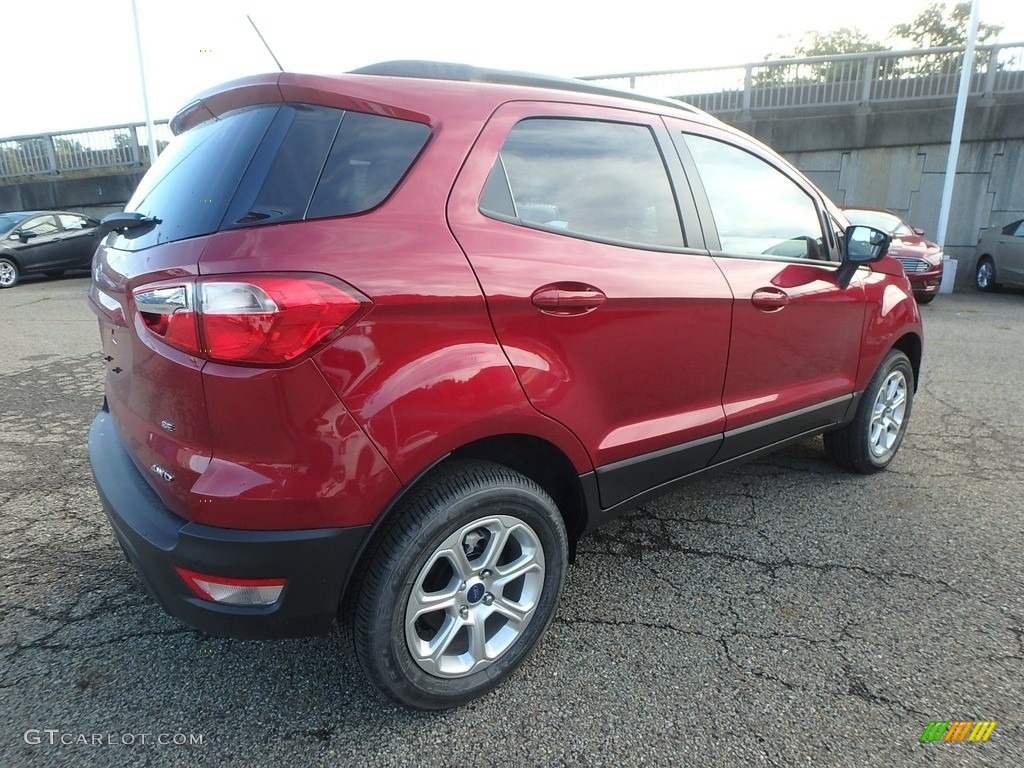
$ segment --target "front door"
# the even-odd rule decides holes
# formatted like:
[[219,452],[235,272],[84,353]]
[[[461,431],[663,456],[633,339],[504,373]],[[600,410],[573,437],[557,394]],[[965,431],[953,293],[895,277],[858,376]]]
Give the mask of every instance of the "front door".
[[839,257],[837,233],[828,226],[815,192],[795,175],[769,161],[756,147],[742,147],[712,135],[682,133],[681,153],[700,178],[695,186],[713,223],[704,229],[717,234],[718,244],[711,243],[714,259],[725,275],[735,297],[732,319],[733,332],[723,398],[727,438],[715,461],[726,460],[788,438],[834,424],[844,417],[855,389],[866,303],[863,287],[858,279],[844,289],[835,280]]
[[674,151],[663,124],[634,113],[607,109],[598,120],[592,108],[583,113],[568,105],[517,103],[499,109],[482,134],[454,188],[449,213],[452,230],[469,257],[482,286],[498,337],[534,407],[573,430],[589,451],[597,472],[602,506],[606,507],[705,466],[719,445],[725,421],[721,395],[728,354],[732,295],[721,271],[701,245],[692,197],[677,202],[670,179]]

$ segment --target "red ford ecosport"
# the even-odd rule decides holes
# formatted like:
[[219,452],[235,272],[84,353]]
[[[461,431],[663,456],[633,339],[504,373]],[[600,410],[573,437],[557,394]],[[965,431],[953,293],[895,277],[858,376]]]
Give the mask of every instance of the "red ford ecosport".
[[603,90],[581,82],[432,63],[395,62],[336,77],[273,74],[229,83],[202,95],[172,120],[177,136],[143,180],[124,213],[108,216],[90,291],[108,367],[105,402],[89,433],[89,453],[100,497],[118,539],[157,601],[171,614],[206,632],[239,637],[280,637],[327,632],[341,611],[350,624],[356,653],[373,684],[402,705],[428,709],[456,706],[493,689],[522,663],[552,620],[561,594],[569,551],[579,536],[620,512],[702,473],[731,466],[806,436],[824,432],[827,454],[852,471],[871,472],[888,466],[906,433],[922,353],[922,327],[910,286],[882,231],[852,225],[807,179],[763,145],[686,105]]

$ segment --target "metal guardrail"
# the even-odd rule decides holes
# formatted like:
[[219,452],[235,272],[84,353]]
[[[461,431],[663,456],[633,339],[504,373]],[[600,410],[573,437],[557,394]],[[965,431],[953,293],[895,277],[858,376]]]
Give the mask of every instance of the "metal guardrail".
[[[858,105],[952,98],[956,97],[964,52],[963,46],[901,51],[887,51],[804,58],[788,58],[750,63],[738,66],[612,74],[581,78],[598,84],[680,99],[713,114],[748,114],[755,110],[840,105]],[[1024,92],[1024,43],[977,46],[970,95],[992,97],[999,94]]]
[[[142,167],[149,164],[148,136],[144,122],[66,132],[18,136],[0,139],[0,179],[30,176],[52,176],[64,173],[118,167]],[[154,123],[154,136],[159,150],[171,140],[172,136],[166,119]]]

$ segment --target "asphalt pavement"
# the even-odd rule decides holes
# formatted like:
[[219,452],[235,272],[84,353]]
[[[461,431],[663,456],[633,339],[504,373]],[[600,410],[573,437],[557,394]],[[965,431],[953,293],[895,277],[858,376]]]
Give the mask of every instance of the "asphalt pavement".
[[[87,278],[25,281],[0,296],[0,766],[523,766],[546,765],[851,766],[1024,766],[1024,292],[952,294],[922,308],[927,329],[924,368],[907,439],[890,470],[870,477],[848,475],[826,462],[818,438],[647,504],[582,541],[556,620],[532,657],[499,691],[461,710],[437,714],[410,713],[386,703],[368,687],[339,632],[307,640],[247,642],[205,637],[167,616],[151,600],[110,533],[92,485],[85,447],[86,428],[101,403],[103,369],[95,320],[86,305]],[[987,742],[920,742],[931,721],[997,721]]]

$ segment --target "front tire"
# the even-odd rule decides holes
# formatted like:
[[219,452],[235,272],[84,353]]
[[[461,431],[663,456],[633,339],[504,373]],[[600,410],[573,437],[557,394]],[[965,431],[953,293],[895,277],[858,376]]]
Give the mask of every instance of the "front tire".
[[567,538],[561,514],[548,494],[526,477],[494,463],[459,461],[424,481],[380,533],[368,552],[353,592],[352,636],[358,660],[372,683],[387,697],[404,706],[426,711],[461,706],[495,689],[523,663],[552,621],[563,589],[567,556]]
[[931,303],[935,298],[937,294],[933,293],[926,294],[922,293],[923,294],[915,294],[915,299],[918,305],[926,305]]
[[863,474],[870,474],[884,469],[892,462],[906,434],[912,409],[914,390],[914,376],[913,369],[907,356],[899,350],[891,350],[879,366],[863,394],[852,422],[844,428],[824,434],[825,451],[830,459],[847,470]]
[[12,287],[17,284],[20,276],[18,267],[16,263],[10,259],[5,257],[0,257],[0,289]]

